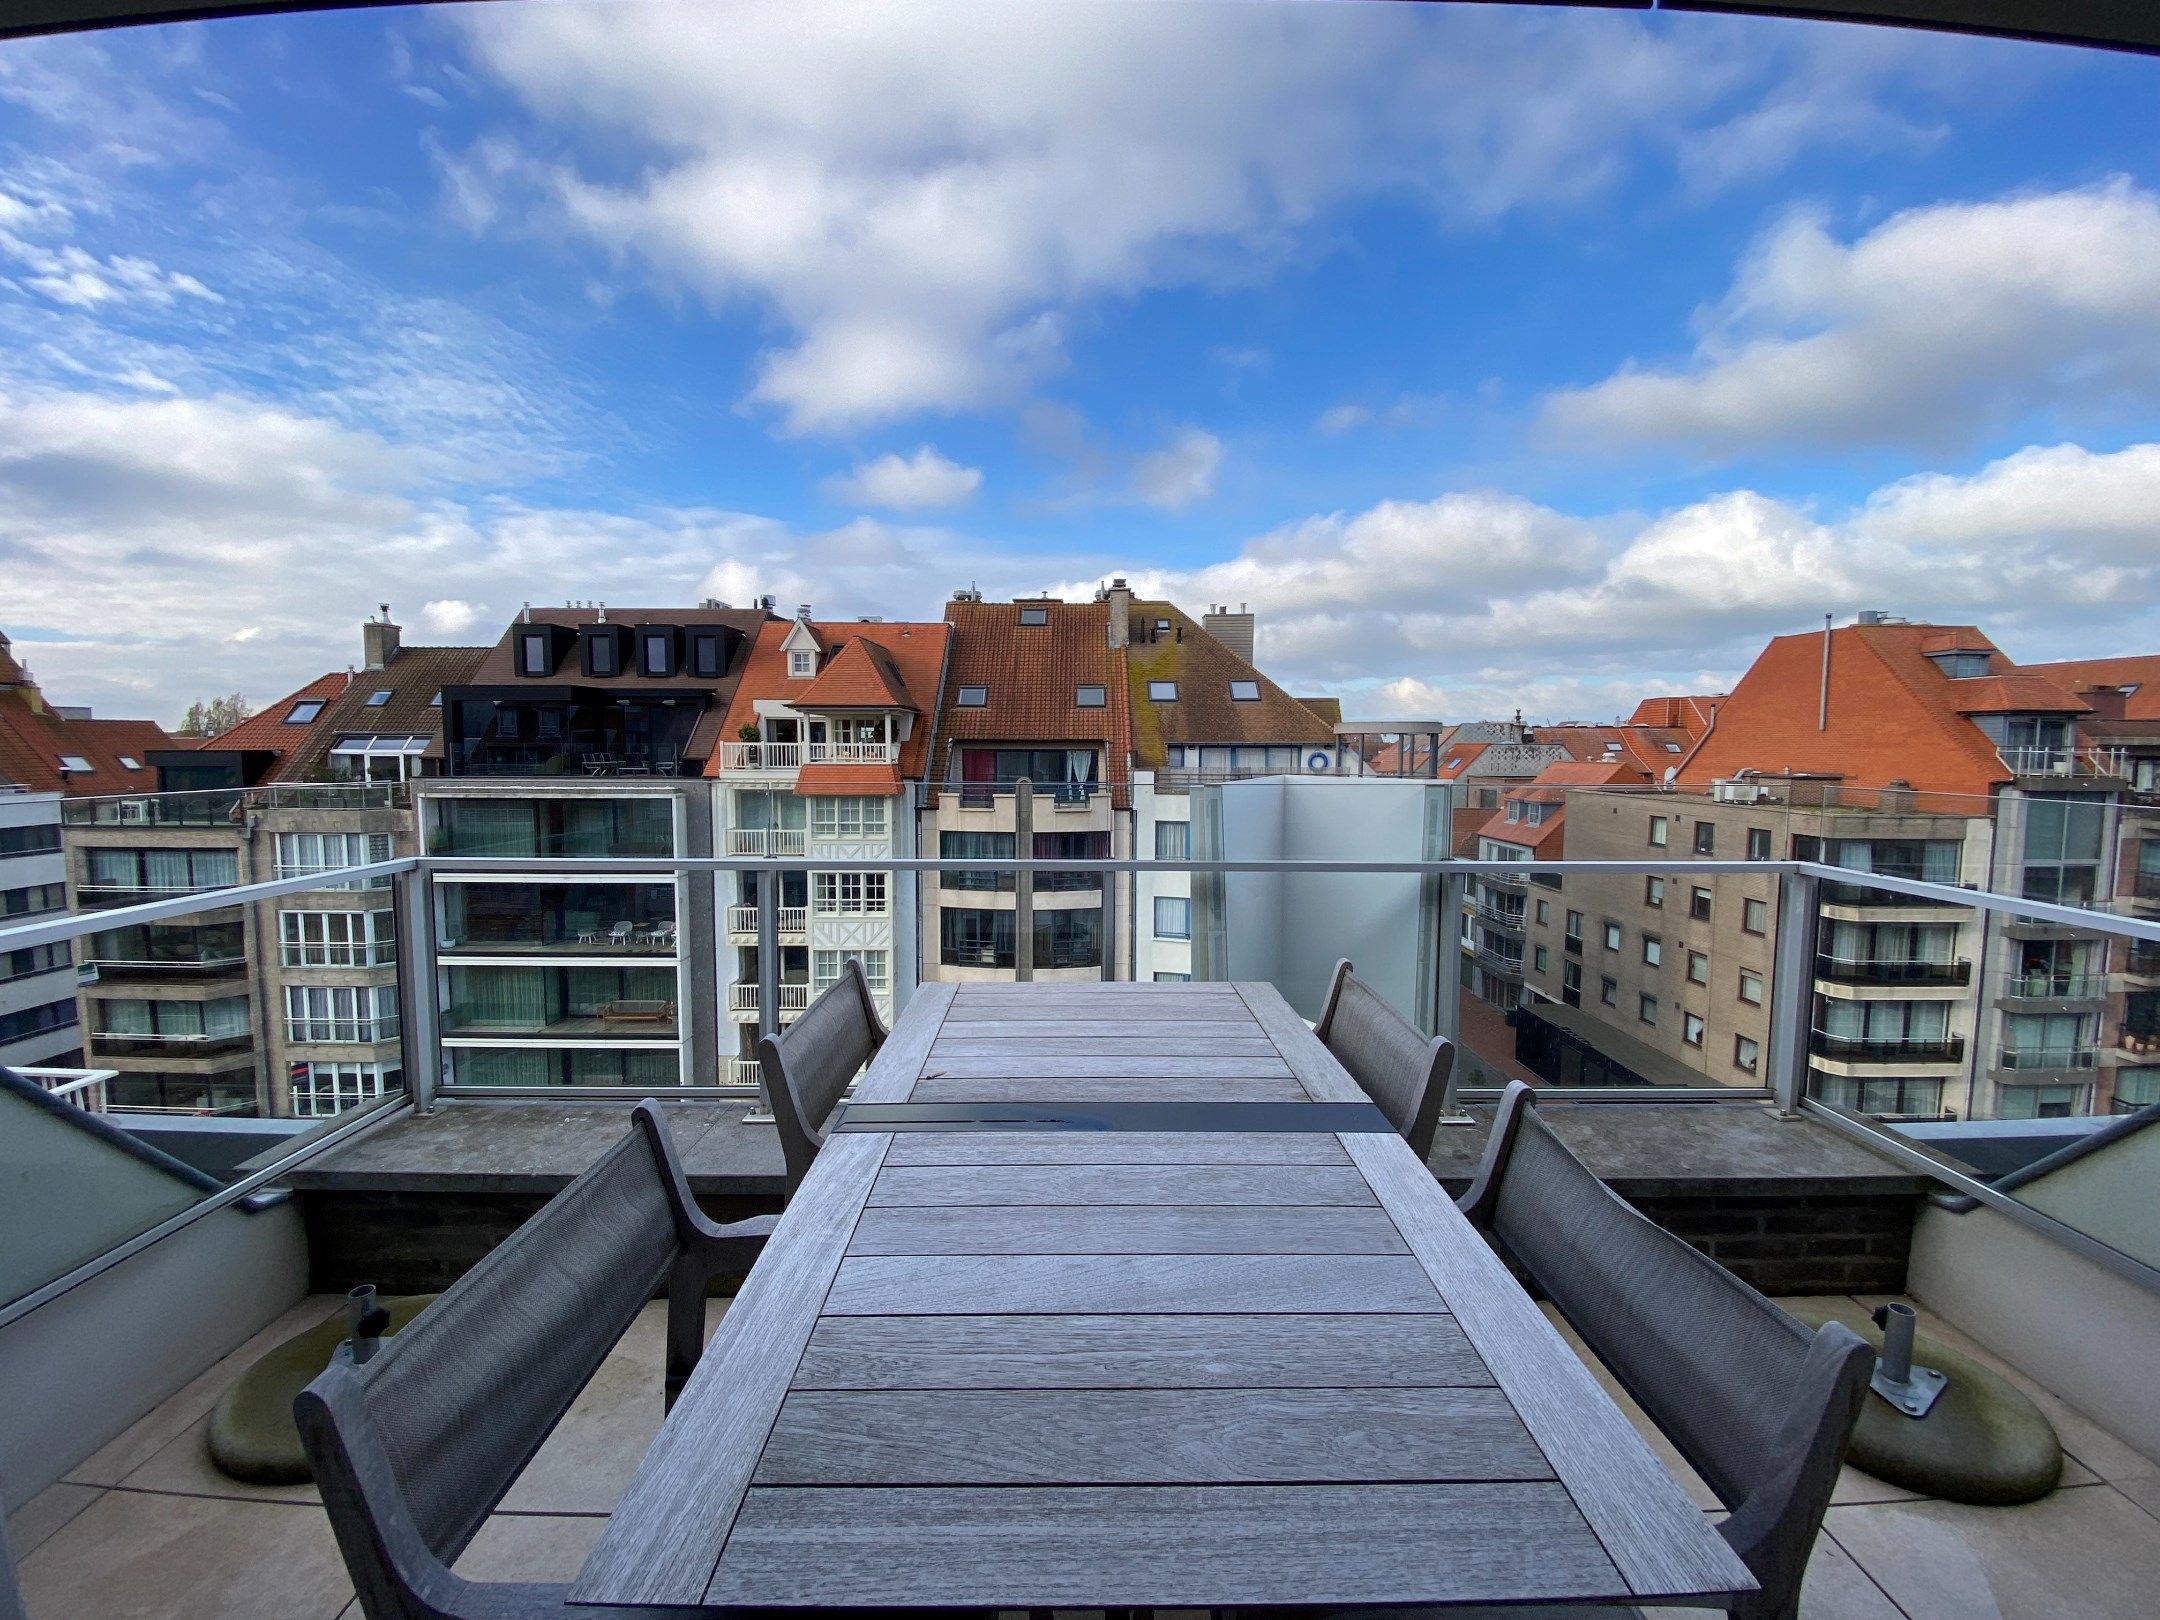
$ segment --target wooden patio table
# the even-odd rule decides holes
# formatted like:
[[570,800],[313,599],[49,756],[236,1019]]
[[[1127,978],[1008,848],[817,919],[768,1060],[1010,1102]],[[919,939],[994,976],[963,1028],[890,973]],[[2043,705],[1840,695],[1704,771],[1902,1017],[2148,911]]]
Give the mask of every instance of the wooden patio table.
[[1711,1601],[1755,1589],[1745,1568],[1436,1182],[1270,984],[924,984],[855,1091],[855,1117],[833,1132],[573,1586],[573,1601],[621,1605],[1056,1608]]

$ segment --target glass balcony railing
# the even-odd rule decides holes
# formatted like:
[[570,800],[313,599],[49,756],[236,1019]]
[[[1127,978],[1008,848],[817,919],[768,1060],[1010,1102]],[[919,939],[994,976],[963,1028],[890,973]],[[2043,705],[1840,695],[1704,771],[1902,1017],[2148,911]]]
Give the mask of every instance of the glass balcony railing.
[[2004,1048],[2000,1054],[2000,1067],[2006,1071],[2068,1071],[2093,1069],[2097,1063],[2098,1051],[2090,1046],[2066,1045],[2030,1048]]
[[1840,1035],[1817,1029],[1811,1032],[1810,1050],[1820,1057],[1852,1062],[1905,1063],[1954,1063],[1962,1061],[1966,1043],[1962,1036],[1877,1037]]
[[2106,996],[2109,987],[2108,976],[2102,973],[2073,970],[2012,971],[2002,976],[2000,994],[2007,998],[2026,1000],[2091,1000]]
[[1971,982],[1972,965],[1969,960],[1945,961],[1924,961],[1875,958],[1849,958],[1819,954],[1816,964],[1816,979],[1840,985],[1888,986],[1897,985],[1932,986],[1964,986]]

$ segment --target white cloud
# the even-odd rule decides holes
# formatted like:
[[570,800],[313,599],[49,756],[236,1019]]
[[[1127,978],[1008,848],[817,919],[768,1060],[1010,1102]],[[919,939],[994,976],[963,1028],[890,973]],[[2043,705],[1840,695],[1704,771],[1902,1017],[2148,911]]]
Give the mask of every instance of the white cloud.
[[1190,427],[1177,430],[1163,447],[1136,457],[1131,472],[1131,487],[1135,498],[1144,504],[1168,511],[1182,511],[1211,495],[1224,452],[1221,440],[1211,433]]
[[1372,422],[1374,414],[1370,407],[1355,403],[1343,403],[1328,408],[1316,419],[1315,430],[1324,436],[1340,436],[1368,425]]
[[480,610],[472,603],[459,599],[436,599],[425,603],[421,612],[420,627],[427,634],[438,637],[455,637],[473,629],[480,621]]
[[1769,230],[1742,261],[1727,297],[1701,317],[1702,333],[1687,367],[1661,370],[1630,366],[1594,386],[1548,397],[1544,422],[1562,437],[1616,444],[1684,444],[1726,454],[1790,444],[1840,447],[1894,444],[1964,447],[1983,433],[2029,417],[2093,419],[2160,387],[2160,198],[2121,178],[2097,186],[1979,203],[1943,203],[1899,213],[1848,244],[1836,239],[1820,216],[1796,214]]
[[[476,229],[558,233],[720,307],[746,302],[786,334],[757,361],[748,396],[795,431],[827,433],[922,411],[966,410],[1017,400],[1062,363],[1070,317],[1089,302],[1267,273],[1338,203],[1381,192],[1425,199],[1444,218],[1469,222],[1599,194],[1643,162],[1674,165],[1704,136],[1774,99],[1814,110],[1832,73],[1790,33],[1712,20],[1472,14],[1454,8],[1041,3],[738,0],[732,4],[476,7],[453,14],[478,65],[523,101],[531,120],[438,155],[452,209]],[[1749,172],[1768,172],[1813,144],[1850,141],[1858,116],[1808,112],[1749,135]],[[1879,73],[1849,99],[1864,109],[1890,76]],[[1969,47],[1930,41],[1936,53],[1965,61]]]
[[848,475],[827,481],[826,492],[830,498],[847,503],[899,510],[915,510],[958,506],[970,499],[983,482],[980,469],[962,466],[925,444],[910,457],[891,452],[854,467]]

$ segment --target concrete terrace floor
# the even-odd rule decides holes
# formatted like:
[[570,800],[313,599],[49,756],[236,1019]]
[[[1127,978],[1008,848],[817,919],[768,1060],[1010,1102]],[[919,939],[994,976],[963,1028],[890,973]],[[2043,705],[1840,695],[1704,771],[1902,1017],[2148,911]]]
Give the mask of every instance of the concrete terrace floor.
[[[215,1472],[205,1455],[206,1416],[225,1385],[269,1345],[330,1315],[339,1301],[314,1296],[153,1411],[8,1520],[30,1620],[361,1620],[329,1527],[312,1487],[265,1489],[236,1484]],[[2062,1489],[2038,1504],[2012,1509],[1969,1508],[1918,1497],[1846,1469],[1809,1569],[1802,1620],[2140,1620],[2160,1611],[2160,1468],[2028,1380],[2012,1374],[2053,1419],[2068,1457]],[[571,1580],[661,1422],[662,1306],[644,1312],[457,1565],[473,1579]],[[1993,1366],[2003,1366],[1955,1329],[1923,1312],[1921,1329]],[[1661,1440],[1658,1451],[1709,1512],[1716,1501]],[[708,1326],[718,1325],[725,1302],[714,1300]]]

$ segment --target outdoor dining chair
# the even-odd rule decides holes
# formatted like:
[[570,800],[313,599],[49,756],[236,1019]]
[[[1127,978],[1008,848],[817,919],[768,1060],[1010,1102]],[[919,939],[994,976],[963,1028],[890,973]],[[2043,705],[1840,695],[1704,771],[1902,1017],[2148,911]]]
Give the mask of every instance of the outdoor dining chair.
[[665,1395],[671,1405],[702,1354],[707,1285],[716,1275],[749,1270],[778,1217],[715,1226],[695,1206],[659,1106],[649,1099],[637,1107],[627,1136],[361,1365],[342,1355],[296,1398],[294,1412],[333,1529],[367,1620],[652,1620],[653,1611],[568,1605],[565,1586],[468,1582],[450,1568],[654,1292],[668,1289]]
[[1350,960],[1337,962],[1323,1009],[1313,1031],[1423,1161],[1430,1157],[1439,1120],[1449,1107],[1456,1050],[1445,1037],[1425,1037],[1355,974]]
[[790,1025],[758,1042],[758,1050],[768,1105],[775,1118],[785,1160],[787,1192],[791,1198],[817,1156],[845,1087],[882,1045],[887,1035],[859,961],[851,957],[844,965],[839,978]]
[[1719,1530],[1754,1575],[1761,1590],[1732,1606],[1740,1620],[1794,1620],[1809,1556],[1867,1389],[1874,1356],[1862,1338],[1834,1321],[1811,1333],[1760,1293],[1687,1243],[1649,1221],[1599,1180],[1540,1119],[1530,1086],[1514,1081],[1503,1095],[1476,1179],[1458,1203],[1473,1224],[1495,1237],[1730,1510]]

